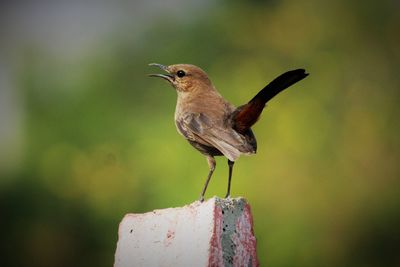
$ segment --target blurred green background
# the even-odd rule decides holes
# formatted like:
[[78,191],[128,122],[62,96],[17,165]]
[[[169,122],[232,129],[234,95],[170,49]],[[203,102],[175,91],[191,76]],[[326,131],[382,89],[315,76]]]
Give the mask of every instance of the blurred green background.
[[[277,75],[294,68],[304,67],[311,75],[272,100],[253,129],[258,139],[258,154],[252,157],[241,157],[235,166],[233,181],[233,196],[245,196],[252,205],[260,266],[400,266],[399,250],[400,234],[400,142],[399,138],[400,54],[400,3],[396,1],[316,1],[275,0],[265,1],[122,1],[92,3],[36,1],[3,1],[0,5],[0,164],[1,266],[109,266],[113,264],[118,225],[124,214],[185,205],[197,199],[208,171],[206,159],[176,133],[173,119],[176,97],[174,90],[163,81],[145,77],[154,70],[146,65],[152,62],[165,64],[190,63],[203,67],[223,96],[236,105],[244,104]],[[206,196],[224,196],[228,172],[225,159],[217,158],[217,168]]]

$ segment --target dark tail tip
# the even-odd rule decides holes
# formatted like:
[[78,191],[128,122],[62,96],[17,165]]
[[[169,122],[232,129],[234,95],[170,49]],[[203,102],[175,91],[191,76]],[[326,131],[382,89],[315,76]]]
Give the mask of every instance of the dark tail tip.
[[309,73],[306,73],[305,69],[295,69],[297,70],[292,70],[284,73],[276,78],[261,90],[251,101],[258,99],[265,103],[267,102],[280,92],[297,82],[303,79],[309,75]]

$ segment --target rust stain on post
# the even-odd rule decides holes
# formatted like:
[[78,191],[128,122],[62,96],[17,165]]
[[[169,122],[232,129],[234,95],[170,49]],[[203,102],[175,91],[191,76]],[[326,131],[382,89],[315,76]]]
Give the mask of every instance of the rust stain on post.
[[215,220],[213,236],[211,243],[212,248],[209,260],[209,266],[259,266],[259,264],[256,252],[256,240],[253,229],[253,223],[250,206],[243,198],[231,199],[222,199],[216,198],[216,207],[214,210],[214,222]]

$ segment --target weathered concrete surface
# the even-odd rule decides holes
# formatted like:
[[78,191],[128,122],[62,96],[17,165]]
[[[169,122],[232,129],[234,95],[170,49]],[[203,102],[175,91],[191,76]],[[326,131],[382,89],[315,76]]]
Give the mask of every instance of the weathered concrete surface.
[[202,203],[197,201],[184,207],[159,210],[142,214],[127,214],[119,225],[119,238],[115,255],[114,267],[143,266],[243,266],[259,266],[256,254],[256,240],[253,233],[253,222],[249,204],[243,198],[227,199],[220,199],[214,197]]

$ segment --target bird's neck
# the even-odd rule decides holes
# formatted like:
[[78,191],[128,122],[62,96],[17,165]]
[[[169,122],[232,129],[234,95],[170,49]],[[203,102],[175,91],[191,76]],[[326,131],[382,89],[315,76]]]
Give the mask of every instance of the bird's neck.
[[178,92],[176,108],[175,113],[175,120],[182,114],[187,113],[218,113],[222,113],[226,112],[230,112],[232,105],[227,102],[219,93],[214,87],[210,88],[207,88],[207,90],[194,90],[190,92]]

